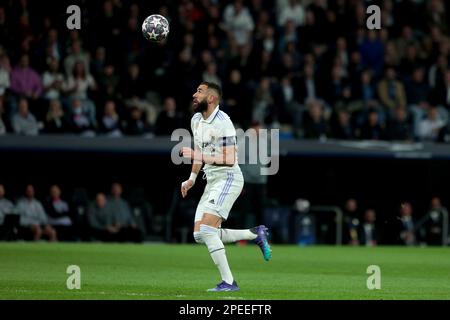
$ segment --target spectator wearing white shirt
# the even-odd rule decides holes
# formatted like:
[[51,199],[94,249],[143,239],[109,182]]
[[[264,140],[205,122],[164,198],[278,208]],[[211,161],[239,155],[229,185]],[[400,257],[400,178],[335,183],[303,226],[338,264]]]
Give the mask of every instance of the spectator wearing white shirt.
[[69,55],[65,58],[64,62],[64,66],[65,72],[67,76],[71,75],[72,72],[76,63],[80,61],[82,62],[85,68],[87,74],[89,71],[90,58],[88,54],[83,52],[79,40],[74,40],[71,46],[71,51]]
[[253,19],[249,12],[248,8],[243,6],[242,0],[235,0],[234,3],[230,4],[225,7],[224,13],[224,17],[225,27],[231,37],[238,46],[240,46],[249,43],[251,38],[251,34],[255,27]]
[[26,186],[25,196],[18,201],[16,207],[17,212],[21,215],[20,223],[22,228],[26,231],[31,231],[35,241],[41,240],[43,235],[47,236],[51,242],[57,241],[57,236],[56,232],[49,224],[47,215],[41,202],[36,199],[35,198],[34,188],[32,184]]
[[33,114],[29,110],[28,101],[24,98],[20,98],[18,105],[18,111],[12,118],[12,126],[14,133],[29,136],[33,136],[38,135],[39,131],[39,124]]
[[445,125],[445,121],[440,118],[438,113],[438,109],[434,106],[430,106],[428,110],[427,117],[419,122],[417,133],[417,136],[422,140],[436,141],[439,135],[440,131]]
[[55,58],[51,58],[48,64],[48,70],[44,72],[43,76],[44,98],[48,100],[59,99],[61,95],[63,82],[64,82],[64,78],[63,74],[59,72],[59,61]]
[[0,65],[0,97],[4,96],[6,92],[7,88],[8,90],[10,86],[10,75],[8,71]]
[[94,103],[88,96],[88,90],[97,90],[97,85],[92,75],[88,73],[82,61],[80,61],[74,64],[72,75],[68,77],[68,78],[64,85],[64,89],[69,96],[71,101],[76,100],[80,100],[82,104],[84,110],[86,110],[90,117],[90,121],[93,123],[96,123],[96,107]]
[[288,20],[292,20],[296,27],[303,26],[305,23],[305,10],[303,6],[299,0],[290,0],[286,2],[284,0],[283,3],[279,3],[279,9],[277,17],[278,26],[283,27]]

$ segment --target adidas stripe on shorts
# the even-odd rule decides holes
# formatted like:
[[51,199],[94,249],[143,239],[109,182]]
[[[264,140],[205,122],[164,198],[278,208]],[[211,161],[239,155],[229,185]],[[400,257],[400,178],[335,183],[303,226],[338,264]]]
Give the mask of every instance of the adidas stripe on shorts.
[[244,183],[243,175],[240,171],[234,170],[230,170],[219,174],[215,175],[207,180],[206,187],[197,207],[194,221],[196,222],[201,220],[204,213],[214,214],[226,220],[228,219],[229,213],[234,203],[241,193]]

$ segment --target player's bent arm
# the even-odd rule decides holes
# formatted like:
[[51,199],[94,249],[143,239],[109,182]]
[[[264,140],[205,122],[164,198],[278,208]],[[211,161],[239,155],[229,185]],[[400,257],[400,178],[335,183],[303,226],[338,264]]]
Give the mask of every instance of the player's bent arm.
[[[192,166],[191,173],[189,179],[185,181],[181,184],[181,191],[183,198],[186,197],[188,190],[193,187],[194,184],[198,174],[200,171],[203,164],[201,161],[195,161],[194,159]],[[195,148],[195,152],[200,152],[200,150],[196,145]]]
[[236,152],[236,147],[234,145],[230,146],[222,147],[222,154],[221,154],[214,156],[202,155],[202,159],[204,163],[217,166],[227,166],[231,167],[234,166],[236,158],[235,154]]

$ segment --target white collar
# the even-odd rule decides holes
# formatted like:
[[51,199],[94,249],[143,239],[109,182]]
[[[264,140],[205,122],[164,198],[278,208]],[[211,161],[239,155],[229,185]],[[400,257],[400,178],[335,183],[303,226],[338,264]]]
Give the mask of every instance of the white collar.
[[219,105],[217,105],[213,112],[211,114],[207,119],[204,119],[202,115],[201,121],[204,122],[211,123],[212,121],[215,117],[219,111]]

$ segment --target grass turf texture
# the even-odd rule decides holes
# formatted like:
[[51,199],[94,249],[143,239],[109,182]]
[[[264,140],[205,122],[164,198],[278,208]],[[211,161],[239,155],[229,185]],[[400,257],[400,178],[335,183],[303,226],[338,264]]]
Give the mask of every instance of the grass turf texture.
[[[90,244],[0,243],[0,299],[226,299],[431,299],[450,299],[450,248],[411,248],[389,247],[368,248],[360,247],[317,247],[273,246],[273,259],[269,262],[264,261],[258,247],[250,243],[245,246],[227,245],[229,264],[242,291],[230,293],[206,293],[205,289],[213,287],[220,281],[218,272],[204,246],[192,245],[147,244],[143,245],[121,244]],[[78,265],[81,270],[81,290],[67,290],[66,283],[68,276],[65,271],[69,265]],[[365,283],[370,275],[366,273],[368,265],[378,265],[381,269],[381,290],[368,290]]]

